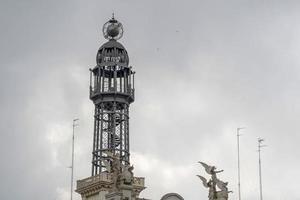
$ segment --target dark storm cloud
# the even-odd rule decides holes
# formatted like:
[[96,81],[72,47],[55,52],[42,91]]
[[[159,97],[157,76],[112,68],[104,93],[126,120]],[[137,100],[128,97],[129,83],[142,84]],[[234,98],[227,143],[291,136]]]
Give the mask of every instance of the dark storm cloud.
[[[263,150],[264,194],[266,198],[295,199],[299,196],[296,180],[300,178],[298,157],[300,150],[297,143],[300,139],[298,134],[300,109],[299,105],[300,61],[298,54],[300,47],[299,5],[297,1],[116,1],[109,2],[100,1],[1,1],[0,11],[1,35],[0,101],[1,153],[1,199],[68,199],[69,179],[71,122],[74,117],[80,117],[80,126],[77,130],[75,171],[77,179],[89,176],[92,133],[93,104],[88,100],[88,68],[95,66],[95,55],[100,45],[104,42],[101,31],[102,24],[115,12],[116,18],[122,22],[125,29],[124,36],[121,41],[128,50],[131,64],[137,72],[136,81],[136,101],[131,107],[131,142],[132,160],[137,175],[146,177],[147,188],[143,195],[150,198],[157,199],[167,192],[173,191],[181,193],[186,199],[206,198],[206,192],[195,177],[197,173],[203,173],[195,163],[201,159],[226,169],[223,178],[229,181],[231,190],[237,191],[235,133],[236,127],[247,126],[241,139],[242,169],[242,191],[245,199],[258,199],[256,138],[260,136],[266,138],[267,148]],[[275,176],[282,170],[281,177]],[[236,191],[231,197],[236,198]]]

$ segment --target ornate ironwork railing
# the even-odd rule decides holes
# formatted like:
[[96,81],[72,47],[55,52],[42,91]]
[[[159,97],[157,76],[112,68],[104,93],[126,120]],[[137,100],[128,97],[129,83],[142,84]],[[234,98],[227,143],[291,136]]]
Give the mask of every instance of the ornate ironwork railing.
[[92,97],[99,94],[111,94],[109,93],[123,94],[127,95],[134,96],[134,94],[135,90],[131,88],[129,88],[125,91],[118,91],[114,89],[116,88],[108,88],[103,91],[101,91],[101,92],[96,89],[94,89],[94,88],[90,86],[90,97]]

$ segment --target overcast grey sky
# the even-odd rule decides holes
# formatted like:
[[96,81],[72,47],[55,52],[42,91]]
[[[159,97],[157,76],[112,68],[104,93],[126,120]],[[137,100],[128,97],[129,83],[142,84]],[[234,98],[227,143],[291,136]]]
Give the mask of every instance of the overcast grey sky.
[[186,200],[206,199],[208,194],[195,175],[206,173],[196,162],[201,160],[225,170],[220,179],[229,182],[229,188],[235,192],[229,198],[237,200],[236,127],[246,126],[241,139],[241,164],[242,196],[243,200],[255,200],[259,198],[258,186],[257,137],[265,137],[267,146],[262,153],[263,186],[265,199],[300,199],[299,181],[300,151],[299,143],[300,95],[300,56],[300,1],[242,0],[149,1],[143,0],[128,1],[73,0],[31,1],[0,0],[0,87],[1,91],[0,106],[0,128],[1,132],[0,147],[1,162],[0,167],[0,199],[29,200],[37,199],[50,200],[69,200],[71,152],[72,118],[80,118],[80,126],[76,129],[75,160],[75,180],[90,176],[93,120],[93,104],[88,98],[88,69],[96,64],[95,57],[98,49],[105,40],[102,35],[102,26],[115,11],[115,17],[124,25],[124,35],[120,42],[126,47],[130,57],[130,63],[136,71],[136,102],[131,105],[130,121],[131,160],[135,167],[135,176],[145,176],[147,189],[140,196],[156,200],[168,192],[179,192]]

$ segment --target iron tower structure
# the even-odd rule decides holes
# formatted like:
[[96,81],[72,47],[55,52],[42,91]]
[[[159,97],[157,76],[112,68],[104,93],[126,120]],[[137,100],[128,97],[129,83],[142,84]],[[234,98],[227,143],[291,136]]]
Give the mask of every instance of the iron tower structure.
[[122,24],[113,17],[103,25],[103,35],[108,41],[99,48],[96,58],[96,66],[90,69],[90,98],[93,102],[95,107],[94,116],[93,146],[92,149],[92,169],[91,176],[77,181],[76,192],[81,195],[82,200],[93,200],[97,199],[106,200],[119,200],[123,199],[132,200],[142,200],[139,197],[140,192],[145,189],[145,177],[135,177],[133,173],[133,168],[130,164],[129,139],[129,106],[134,100],[134,77],[135,73],[129,63],[128,53],[122,44],[117,41],[123,36],[123,29]]
[[97,65],[92,69],[90,69],[90,98],[93,102],[95,106],[94,119],[93,149],[92,154],[92,177],[106,170],[105,165],[111,162],[109,158],[109,154],[113,154],[118,155],[120,160],[124,165],[128,165],[130,161],[129,142],[129,107],[132,102],[134,102],[134,75],[135,73],[129,63],[128,53],[122,44],[117,41],[123,34],[123,29],[122,24],[113,17],[103,25],[103,35],[108,41],[99,48],[96,58]]

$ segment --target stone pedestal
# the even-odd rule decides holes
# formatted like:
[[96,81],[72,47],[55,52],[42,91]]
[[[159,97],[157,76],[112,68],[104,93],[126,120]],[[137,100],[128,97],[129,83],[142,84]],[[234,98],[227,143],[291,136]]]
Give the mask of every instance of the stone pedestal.
[[82,198],[82,200],[105,200],[105,196],[109,191],[111,187],[112,183],[111,174],[106,172],[104,172],[95,176],[89,177],[85,179],[79,180],[77,181],[77,185],[76,192],[80,194]]
[[112,192],[112,188],[113,184],[112,176],[111,174],[106,172],[103,172],[95,176],[89,177],[85,179],[79,180],[77,182],[77,187],[76,192],[80,194],[82,198],[82,200],[107,200],[106,196],[110,198],[110,200],[124,200],[124,198],[130,200],[134,200],[138,199],[138,197],[141,191],[145,189],[144,182],[144,178],[142,177],[134,177],[132,185],[127,186],[129,185],[120,184],[118,192]]

